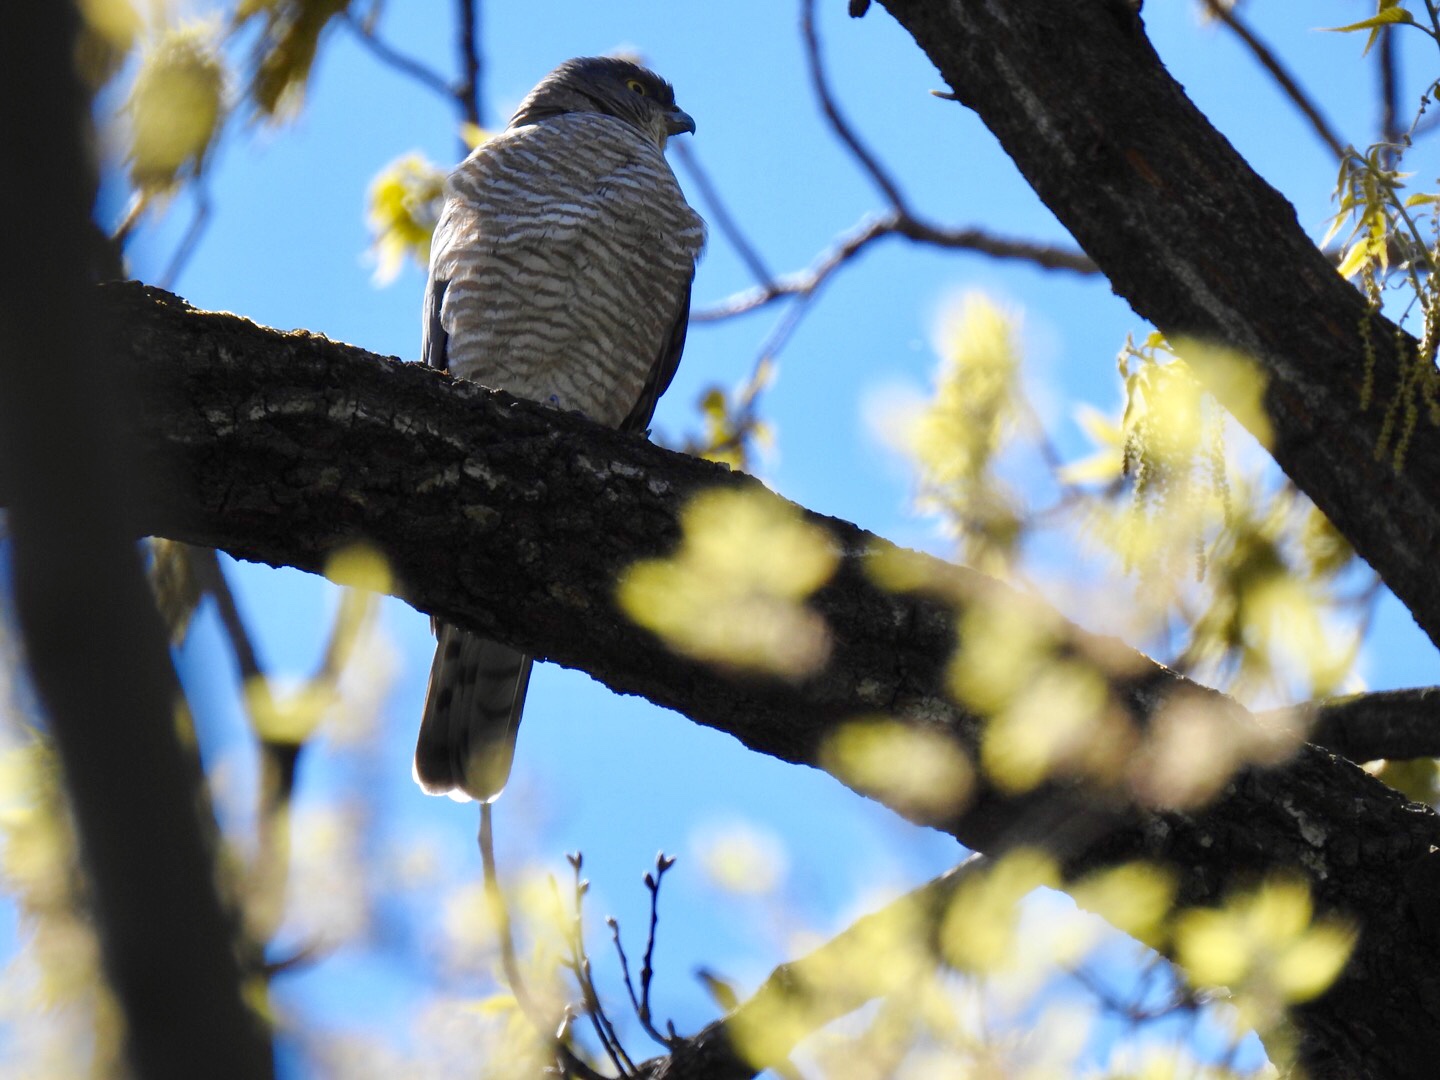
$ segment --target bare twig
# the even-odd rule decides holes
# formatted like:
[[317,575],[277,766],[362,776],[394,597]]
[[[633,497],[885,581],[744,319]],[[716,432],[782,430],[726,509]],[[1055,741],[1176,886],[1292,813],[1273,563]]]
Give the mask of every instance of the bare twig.
[[251,678],[264,678],[253,643],[220,565],[217,552],[213,548],[189,547],[188,552],[196,582],[202,592],[208,594],[215,600],[220,621],[236,659],[241,679],[248,682]]
[[945,228],[931,225],[894,210],[879,216],[868,218],[847,234],[809,270],[777,278],[772,285],[738,293],[714,306],[692,313],[692,322],[717,321],[760,309],[787,297],[805,297],[815,292],[829,276],[860,254],[871,243],[889,236],[899,236],[912,241],[955,250],[968,250],[996,258],[1027,261],[1046,269],[1068,271],[1083,275],[1099,274],[1098,268],[1089,257],[1078,251],[1030,242],[997,237],[983,230],[968,228]]
[[[1172,986],[1168,1000],[1158,1005],[1146,1007],[1142,1003],[1149,994],[1149,985],[1142,985],[1128,1000],[1107,986],[1101,978],[1080,965],[1068,968],[1070,975],[1098,1000],[1104,1009],[1136,1026],[1165,1018],[1179,1012],[1193,1012],[1205,1003],[1203,997],[1177,983]],[[1148,984],[1148,976],[1157,969],[1153,962],[1143,982]]]
[[709,218],[735,250],[762,288],[773,288],[775,278],[755,248],[744,234],[724,203],[706,171],[701,165],[688,141],[677,140],[670,144],[671,150],[680,160],[695,183],[706,206]]
[[621,1077],[631,1077],[634,1072],[634,1062],[628,1055],[600,1001],[593,979],[592,967],[584,946],[583,903],[590,884],[581,877],[583,854],[576,852],[565,857],[572,867],[574,879],[572,900],[574,913],[570,929],[566,936],[571,956],[567,964],[574,975],[593,1028],[602,1047]]
[[350,11],[344,11],[339,17],[376,59],[388,66],[413,79],[450,101],[455,100],[457,91],[451,83],[429,66],[402,53],[391,46],[377,35],[368,20],[363,20]]
[[1241,40],[1310,123],[1315,132],[1337,158],[1344,158],[1348,144],[1339,137],[1311,97],[1305,92],[1275,54],[1231,8],[1217,0],[1204,0],[1210,14],[1220,21]]
[[[720,227],[759,282],[758,287],[738,293],[712,307],[691,313],[692,323],[714,322],[756,310],[790,297],[794,301],[761,344],[749,382],[744,408],[735,427],[737,442],[753,429],[760,396],[766,381],[762,376],[792,336],[828,278],[874,242],[888,236],[900,236],[908,240],[956,250],[971,250],[999,258],[1022,259],[1048,269],[1065,269],[1084,274],[1098,274],[1098,267],[1082,252],[999,238],[977,229],[943,228],[914,216],[897,183],[843,116],[828,83],[814,20],[814,0],[801,0],[801,27],[812,85],[830,126],[890,204],[889,211],[866,219],[836,244],[807,271],[776,279],[757,255],[726,212],[686,148],[680,150]],[[708,448],[723,451],[727,446]]]
[[660,885],[664,874],[674,865],[675,859],[660,852],[657,856],[655,873],[645,873],[644,881],[651,898],[649,927],[641,974],[641,990],[638,997],[630,973],[627,955],[621,942],[618,922],[612,918],[607,919],[621,966],[623,979],[634,1010],[644,1030],[658,1043],[668,1049],[676,1043],[673,1024],[669,1025],[670,1035],[663,1034],[654,1026],[649,994],[653,973],[653,959],[658,923],[658,901]]
[[648,1016],[642,1013],[641,1005],[631,976],[627,955],[622,944],[618,920],[613,917],[607,917],[606,922],[612,933],[612,940],[618,956],[621,968],[623,981],[630,999],[632,1008],[647,1034],[660,1045],[668,1049],[672,1043],[672,1039],[656,1029]]
[[903,215],[909,216],[907,204],[897,184],[859,137],[839,110],[827,80],[814,21],[814,0],[801,0],[801,28],[812,85],[825,115],[835,133],[849,149],[893,207]]
[[567,1075],[576,1075],[585,1080],[607,1080],[603,1076],[582,1060],[555,1034],[556,1024],[542,1014],[527,988],[519,967],[508,910],[499,883],[494,853],[491,803],[481,802],[480,807],[480,822],[478,840],[482,861],[485,894],[500,944],[502,966],[508,985],[522,1011],[536,1032],[549,1041]]
[[1399,53],[1395,46],[1391,28],[1385,27],[1380,30],[1377,57],[1380,86],[1381,110],[1379,139],[1382,143],[1396,148],[1404,136],[1399,119]]
[[261,714],[275,712],[271,687],[214,548],[192,547],[188,551],[198,587],[215,601],[217,613],[238,667],[242,685],[241,700],[252,730],[260,741],[261,769],[257,811],[257,853],[252,869],[247,908],[247,926],[260,942],[271,940],[283,915],[290,859],[289,807],[292,799],[299,758],[306,744],[267,738]]
[[212,208],[208,185],[204,173],[197,171],[193,183],[195,210],[190,223],[169,262],[160,281],[161,287],[170,289],[192,256],[210,220]]
[[[860,920],[806,956],[776,968],[751,998],[725,1017],[673,1045],[671,1055],[642,1063],[639,1075],[652,1080],[720,1076],[731,1080],[758,1075],[762,1070],[784,1061],[801,1038],[872,1000],[897,991],[897,971],[883,964],[854,966],[852,950],[869,942],[887,939],[891,933],[917,934],[935,948],[948,905],[959,886],[989,865],[989,860],[976,856]],[[736,1032],[766,1030],[772,1036],[764,1041],[763,1061],[757,1061],[738,1050]],[[856,973],[856,978],[837,982],[832,976],[839,964]],[[776,1031],[773,1020],[777,1015],[789,1018],[782,1032]]]
[[652,1015],[650,1003],[650,989],[654,973],[653,958],[658,926],[658,903],[661,884],[664,874],[675,864],[675,859],[661,852],[657,854],[655,874],[647,872],[644,881],[650,896],[650,917],[646,948],[644,952],[640,978],[641,984],[640,1019],[649,1031]]

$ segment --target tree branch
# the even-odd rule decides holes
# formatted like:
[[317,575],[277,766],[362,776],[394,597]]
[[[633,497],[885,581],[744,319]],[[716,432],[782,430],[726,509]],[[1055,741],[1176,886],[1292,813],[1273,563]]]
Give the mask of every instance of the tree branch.
[[[1059,5],[1043,0],[885,0],[885,5],[925,50],[960,100],[979,114],[1034,189],[1137,312],[1171,338],[1200,337],[1251,357],[1267,382],[1263,405],[1274,435],[1269,449],[1283,470],[1321,509],[1381,576],[1434,642],[1440,643],[1440,575],[1433,570],[1440,531],[1440,431],[1415,400],[1417,382],[1404,376],[1416,354],[1416,342],[1385,319],[1368,314],[1365,298],[1338,276],[1296,221],[1293,207],[1252,170],[1186,97],[1154,52],[1132,7],[1117,0],[1089,0]],[[1400,467],[1382,434],[1386,409],[1396,400],[1422,410]],[[1210,386],[1226,405],[1244,403],[1222,377]],[[1360,409],[1366,373],[1373,372],[1373,405]],[[1196,373],[1203,381],[1215,374],[1200,364]]]
[[483,112],[481,90],[481,51],[479,38],[480,0],[456,0],[458,22],[460,27],[459,42],[459,54],[461,77],[455,91],[457,103],[465,120],[479,128],[482,124]]
[[[554,661],[586,670],[619,692],[641,694],[783,761],[834,768],[824,748],[852,717],[882,714],[977,761],[985,723],[951,699],[947,674],[955,648],[957,610],[978,603],[1037,613],[1067,656],[1093,662],[1108,676],[1113,704],[1139,732],[1173,708],[1196,708],[1237,741],[1252,737],[1251,719],[1238,705],[1122,647],[1037,610],[1036,601],[973,572],[913,554],[905,562],[930,588],[896,594],[877,585],[877,564],[896,549],[843,521],[810,515],[842,557],[834,578],[811,601],[832,632],[831,659],[822,671],[796,682],[737,676],[668,652],[615,609],[612,583],[636,559],[670,554],[679,537],[678,514],[695,492],[719,486],[761,491],[756,481],[565,414],[305,333],[280,334],[231,315],[198,313],[160,291],[132,285],[102,287],[103,305],[123,349],[116,368],[134,380],[145,407],[133,420],[146,471],[160,481],[134,509],[137,528],[267,562],[317,571],[333,549],[363,537],[388,555],[406,599],[416,607]],[[1281,768],[1242,770],[1204,810],[1145,810],[1118,787],[1070,779],[1021,794],[978,783],[968,802],[914,802],[895,792],[870,792],[913,821],[945,830],[972,848],[994,854],[1017,843],[1043,843],[1064,858],[1069,873],[1144,856],[1177,866],[1183,904],[1215,902],[1234,884],[1288,868],[1307,877],[1321,910],[1341,909],[1366,929],[1355,961],[1331,993],[1302,1011],[1304,1035],[1365,1075],[1426,1076],[1440,1045],[1440,1003],[1415,992],[1440,964],[1440,834],[1436,819],[1344,760],[1303,747]]]
[[450,101],[456,101],[461,91],[437,72],[423,63],[402,53],[380,38],[373,27],[350,11],[343,11],[339,17],[354,34],[358,40],[376,59]]
[[1308,729],[1307,740],[1359,763],[1375,760],[1403,760],[1440,757],[1440,687],[1425,687],[1358,694],[1261,714],[1260,721],[1297,722],[1302,730]]
[[[1274,53],[1236,12],[1233,7],[1218,0],[1204,0],[1209,13],[1238,37],[1310,124],[1315,133],[1338,160],[1346,155],[1348,143],[1338,136],[1315,102],[1299,85],[1293,76]],[[1382,33],[1382,37],[1388,38],[1388,33]]]
[[717,321],[760,309],[786,297],[808,298],[822,287],[831,275],[876,241],[893,236],[944,248],[972,251],[999,259],[1027,261],[1047,270],[1065,270],[1086,276],[1100,273],[1095,263],[1084,253],[1034,242],[1000,237],[980,229],[935,226],[893,211],[867,219],[844,236],[808,270],[774,279],[771,283],[742,292],[692,314],[693,322]]

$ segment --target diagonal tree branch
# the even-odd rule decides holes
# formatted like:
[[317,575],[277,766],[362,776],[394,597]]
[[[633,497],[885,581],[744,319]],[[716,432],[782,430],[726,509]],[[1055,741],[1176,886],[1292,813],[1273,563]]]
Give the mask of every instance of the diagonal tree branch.
[[[915,554],[902,562],[931,585],[926,591],[893,593],[877,584],[876,567],[894,548],[845,522],[812,515],[842,558],[835,576],[811,601],[833,632],[831,659],[822,671],[798,682],[740,677],[670,654],[614,607],[613,582],[634,559],[669,554],[679,537],[678,513],[694,492],[718,486],[762,491],[754,480],[555,411],[301,332],[281,335],[230,315],[197,313],[166,294],[132,284],[102,287],[103,308],[123,347],[116,363],[144,403],[132,433],[156,484],[134,508],[137,528],[259,560],[317,571],[334,548],[363,537],[387,553],[407,600],[419,608],[563,664],[582,668],[621,693],[639,693],[783,761],[834,768],[825,747],[851,717],[882,713],[975,759],[985,724],[949,697],[947,673],[955,647],[957,611],[980,603],[1037,613],[1070,656],[1103,662],[1114,703],[1140,731],[1175,708],[1196,708],[1237,741],[1252,738],[1244,709],[1112,641],[1093,637],[1039,610],[1035,600],[969,571]],[[1061,855],[1070,874],[1143,856],[1177,866],[1183,904],[1217,902],[1233,885],[1285,869],[1306,875],[1321,910],[1339,909],[1365,928],[1356,958],[1337,987],[1299,1014],[1305,1040],[1364,1075],[1425,1076],[1440,1046],[1440,1005],[1413,991],[1440,963],[1440,829],[1435,818],[1349,763],[1313,748],[1303,748],[1281,767],[1243,769],[1204,810],[1144,810],[1119,788],[1070,780],[1020,794],[979,783],[967,802],[914,802],[895,790],[869,792],[914,821],[945,830],[972,848],[994,854],[1018,843],[1042,843]]]
[[[1310,124],[1314,132],[1338,160],[1346,155],[1348,142],[1340,138],[1311,96],[1302,89],[1292,74],[1275,54],[1236,12],[1233,6],[1218,0],[1203,0],[1210,15],[1221,22],[1238,37]],[[1383,36],[1387,41],[1390,36],[1386,32]]]
[[1311,742],[1360,763],[1376,760],[1403,760],[1440,757],[1440,687],[1422,687],[1391,691],[1372,692],[1331,699],[1263,714],[1260,719],[1281,722],[1299,722]]
[[[1084,0],[1060,5],[1043,0],[885,0],[885,5],[925,50],[962,103],[978,112],[1033,188],[1136,310],[1173,340],[1191,336],[1227,346],[1253,359],[1266,382],[1264,408],[1274,434],[1270,450],[1283,470],[1328,516],[1411,612],[1433,641],[1440,643],[1440,576],[1433,568],[1440,539],[1440,431],[1416,399],[1416,381],[1404,378],[1416,355],[1416,342],[1381,317],[1369,315],[1364,297],[1339,277],[1297,222],[1293,207],[1252,170],[1191,103],[1157,57],[1132,6],[1119,0]],[[1381,434],[1390,404],[1419,420],[1401,463]],[[1220,374],[1199,365],[1197,372],[1228,406],[1244,404]],[[1367,372],[1374,373],[1371,407],[1359,407]]]

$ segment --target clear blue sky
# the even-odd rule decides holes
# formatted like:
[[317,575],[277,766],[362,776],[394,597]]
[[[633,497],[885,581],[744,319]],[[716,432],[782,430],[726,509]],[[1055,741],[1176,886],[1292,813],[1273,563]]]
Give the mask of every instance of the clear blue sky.
[[[779,764],[636,698],[618,698],[582,674],[546,666],[533,679],[511,789],[496,807],[502,862],[562,867],[564,851],[585,851],[593,923],[613,912],[638,950],[647,900],[639,879],[659,848],[681,857],[664,895],[657,1004],[686,1031],[715,1015],[689,972],[705,964],[749,987],[793,949],[784,920],[829,932],[878,899],[920,883],[963,856],[952,840],[912,828],[818,772]],[[1121,393],[1113,359],[1126,334],[1148,330],[1101,278],[1086,279],[887,241],[837,276],[787,347],[765,411],[778,430],[778,450],[759,467],[768,484],[806,507],[850,520],[901,543],[944,554],[947,541],[909,509],[911,474],[878,440],[867,419],[877,398],[931,385],[933,321],[948,296],[978,287],[1024,310],[1027,379],[1059,445],[1073,459],[1092,449],[1071,419],[1077,401],[1116,413]],[[372,283],[363,210],[368,183],[385,162],[411,149],[444,163],[455,157],[455,117],[446,102],[376,62],[342,30],[325,44],[303,115],[285,128],[233,131],[212,175],[213,221],[174,288],[198,307],[230,310],[278,328],[300,327],[406,359],[418,354],[421,272],[409,267],[385,289]],[[679,103],[698,120],[692,147],[774,272],[799,270],[881,202],[825,127],[805,79],[795,4],[763,0],[715,4],[491,0],[483,22],[486,122],[497,126],[532,84],[562,58],[632,48],[675,84]],[[317,1025],[396,1029],[434,983],[413,958],[442,950],[441,897],[478,876],[474,808],[424,797],[411,782],[409,759],[432,647],[426,618],[391,600],[381,622],[393,652],[373,740],[320,738],[302,768],[301,807],[342,806],[364,822],[365,867],[381,881],[409,857],[433,859],[430,872],[369,917],[366,941],[284,983],[282,994]],[[973,114],[926,92],[943,84],[916,45],[879,6],[856,22],[833,0],[819,5],[829,68],[842,105],[921,211],[936,221],[1060,244],[1068,240]],[[1202,109],[1263,175],[1295,201],[1302,225],[1323,234],[1334,168],[1326,151],[1228,35],[1199,23],[1196,4],[1150,0],[1145,21],[1162,57]],[[1310,30],[1362,18],[1362,3],[1315,0],[1305,5],[1256,5],[1251,17],[1324,104],[1346,139],[1371,139],[1371,70],[1359,63],[1360,38]],[[321,650],[334,597],[323,581],[245,565],[233,575],[268,668],[281,677],[308,674]],[[694,403],[705,386],[742,381],[779,308],[693,330],[683,365],[655,420],[672,441],[697,425]],[[203,618],[181,657],[216,762],[223,763],[242,808],[250,765],[229,669],[212,622]],[[721,895],[701,869],[705,837],[739,822],[777,840],[787,867],[774,898]],[[1434,654],[1397,604],[1386,604],[1361,667],[1374,688],[1440,682]],[[448,73],[454,70],[451,2],[390,3],[379,27],[388,42]],[[715,232],[694,286],[697,310],[751,284],[743,266]],[[138,277],[157,278],[189,213],[184,198],[162,224],[145,230],[132,254]],[[480,983],[451,973],[446,990],[473,994]],[[339,878],[326,888],[360,892],[366,882]],[[612,977],[602,928],[593,941]],[[1070,613],[1097,630],[1091,612]]]

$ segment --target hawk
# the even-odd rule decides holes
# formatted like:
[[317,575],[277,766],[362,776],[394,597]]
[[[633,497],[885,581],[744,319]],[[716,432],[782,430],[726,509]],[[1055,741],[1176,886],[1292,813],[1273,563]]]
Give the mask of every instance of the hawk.
[[[618,58],[569,59],[545,77],[522,102],[504,131],[477,148],[449,177],[434,238],[424,302],[422,355],[426,363],[493,388],[559,407],[627,431],[646,432],[658,399],[672,381],[684,345],[695,266],[705,238],[705,224],[686,202],[663,153],[669,136],[696,130],[692,118],[677,106],[671,85],[644,67]],[[426,793],[493,801],[507,781],[533,659],[522,652],[435,619],[437,645],[416,750],[414,775]]]

